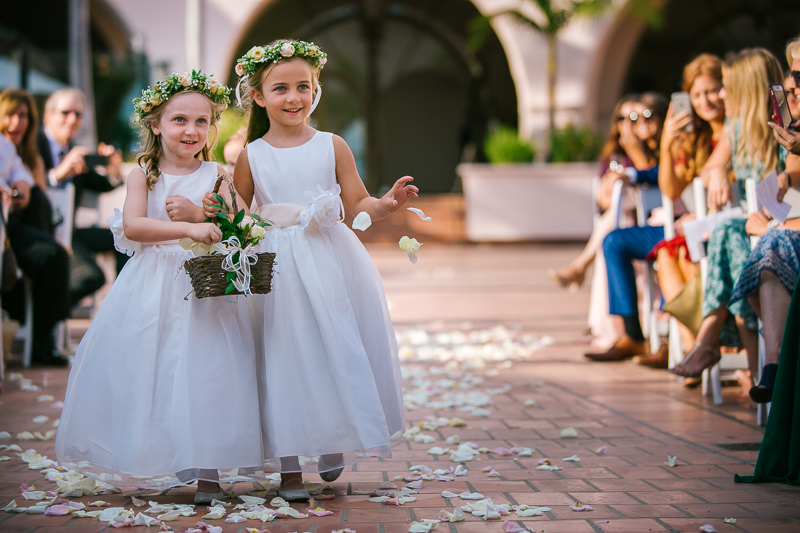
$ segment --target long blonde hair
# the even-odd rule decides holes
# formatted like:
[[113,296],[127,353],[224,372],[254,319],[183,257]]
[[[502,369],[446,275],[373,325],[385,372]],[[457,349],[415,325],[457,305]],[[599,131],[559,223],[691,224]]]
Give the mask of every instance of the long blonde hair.
[[735,137],[735,144],[731,147],[737,160],[750,167],[757,168],[758,161],[763,164],[762,177],[779,166],[778,146],[771,129],[767,123],[771,118],[773,110],[768,91],[768,84],[778,84],[782,82],[782,70],[778,61],[772,53],[762,47],[743,50],[727,57],[722,68],[723,82],[728,98],[731,115],[739,121],[738,133]]
[[[710,124],[695,113],[694,131],[681,133],[681,152],[686,155],[684,178],[690,182],[697,176],[705,164],[712,151],[712,129]],[[695,80],[703,75],[722,83],[722,62],[720,58],[711,54],[701,54],[685,66],[683,73],[683,82],[682,91],[690,92]]]
[[[259,63],[255,71],[249,76],[242,78],[239,89],[243,107],[247,108],[246,127],[246,143],[250,143],[266,134],[271,126],[266,110],[257,104],[253,99],[251,91],[255,90],[261,93],[263,81],[269,71],[274,67],[275,63],[264,62]],[[311,69],[315,93],[319,90],[320,85],[319,78],[320,68],[314,65],[312,61],[302,56],[295,56],[283,61],[299,59],[305,61]],[[293,39],[278,39],[264,46],[264,48],[270,48],[283,41],[293,41]],[[306,122],[311,119],[307,116]]]
[[[157,125],[162,116],[169,101],[155,107],[140,119],[141,130],[140,135],[140,151],[136,158],[137,164],[144,170],[148,189],[152,190],[161,173],[158,164],[162,154],[161,137],[153,133],[152,129],[153,125]],[[209,131],[206,143],[195,157],[203,161],[213,161],[212,149],[218,139],[219,135],[216,124],[218,115],[224,109],[224,105],[215,103],[202,92],[191,90],[186,90],[177,94],[195,93],[203,95],[208,101],[212,111],[209,120]]]
[[5,133],[5,128],[2,124],[4,118],[15,113],[19,108],[23,104],[27,106],[29,119],[28,126],[17,149],[18,154],[28,168],[33,169],[36,167],[39,153],[36,141],[36,135],[38,124],[38,114],[35,101],[32,95],[27,91],[21,89],[9,88],[0,93],[0,133]]

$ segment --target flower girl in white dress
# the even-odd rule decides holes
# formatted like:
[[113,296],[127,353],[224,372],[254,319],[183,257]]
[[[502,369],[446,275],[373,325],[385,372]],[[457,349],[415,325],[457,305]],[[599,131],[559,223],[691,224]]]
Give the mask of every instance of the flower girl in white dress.
[[[396,341],[378,271],[361,242],[342,221],[344,212],[353,214],[365,212],[374,220],[384,218],[419,193],[410,176],[403,177],[380,199],[369,196],[359,176],[352,152],[341,137],[309,127],[308,118],[320,96],[319,71],[328,58],[313,42],[279,40],[266,47],[253,47],[236,65],[249,107],[247,146],[240,154],[234,172],[234,183],[246,206],[255,198],[262,217],[274,224],[260,245],[263,251],[276,252],[276,273],[271,294],[248,298],[255,324],[260,399],[266,463],[282,473],[280,495],[291,502],[310,498],[302,483],[302,472],[318,472],[325,481],[335,480],[346,466],[369,456],[392,457],[392,446],[402,441],[404,415]],[[214,202],[208,195],[204,201],[208,215]]]
[[128,177],[124,214],[110,220],[117,248],[133,255],[109,291],[78,348],[70,375],[56,442],[58,464],[117,486],[161,488],[198,480],[195,503],[207,503],[223,496],[218,481],[264,480],[252,326],[244,297],[192,298],[189,277],[181,269],[184,261],[194,256],[176,242],[184,237],[211,245],[223,235],[215,224],[206,223],[201,204],[204,193],[212,189],[221,166],[207,160],[209,132],[227,104],[229,90],[201,72],[183,75],[173,75],[142,93],[144,98],[135,100],[135,111],[142,126],[143,151],[138,157],[139,166]]

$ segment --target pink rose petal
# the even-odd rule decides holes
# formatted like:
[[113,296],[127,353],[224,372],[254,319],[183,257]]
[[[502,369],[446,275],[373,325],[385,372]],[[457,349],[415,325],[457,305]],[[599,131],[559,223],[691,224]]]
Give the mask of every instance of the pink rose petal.
[[324,509],[320,507],[315,508],[317,509],[307,509],[307,513],[311,515],[319,517],[332,515],[334,514],[332,511]]

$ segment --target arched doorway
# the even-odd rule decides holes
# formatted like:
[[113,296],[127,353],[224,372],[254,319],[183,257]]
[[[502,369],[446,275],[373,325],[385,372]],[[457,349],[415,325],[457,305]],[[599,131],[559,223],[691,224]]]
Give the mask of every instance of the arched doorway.
[[326,0],[309,4],[287,0],[276,0],[264,4],[262,10],[253,17],[236,50],[237,57],[256,44],[262,44],[281,37],[293,37],[316,42],[328,53],[329,59],[322,76],[324,96],[314,118],[320,128],[342,134],[353,150],[362,176],[372,193],[378,193],[404,174],[413,175],[424,192],[446,192],[452,190],[456,181],[455,167],[467,153],[475,153],[481,142],[489,121],[517,124],[517,98],[505,55],[495,35],[476,52],[469,49],[468,23],[480,13],[471,3],[455,0],[432,2],[425,0]]
[[593,75],[589,79],[590,87],[597,87],[592,93],[594,98],[587,103],[589,116],[600,128],[605,126],[616,101],[621,95],[630,92],[657,91],[667,96],[680,88],[682,69],[694,56],[704,52],[713,53],[724,58],[727,53],[750,47],[764,47],[774,53],[785,68],[785,42],[800,34],[800,3],[777,0],[762,0],[755,2],[748,0],[669,0],[662,9],[663,25],[651,29],[624,8],[610,25],[598,48]]

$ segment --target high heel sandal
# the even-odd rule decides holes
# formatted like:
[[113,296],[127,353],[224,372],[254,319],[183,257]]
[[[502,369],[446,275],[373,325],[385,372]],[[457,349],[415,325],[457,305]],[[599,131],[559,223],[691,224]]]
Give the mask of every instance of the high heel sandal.
[[[691,378],[696,378],[702,375],[702,372],[707,368],[711,367],[719,362],[721,358],[721,354],[719,349],[696,341],[694,348],[687,354],[682,362],[667,371],[671,373],[682,377]],[[687,369],[686,365],[700,350],[704,351],[712,356],[711,361],[698,370],[693,372]]]
[[753,402],[761,404],[771,402],[772,400],[774,386],[777,370],[777,364],[773,363],[765,365],[761,372],[761,378],[758,384],[749,390],[749,395]]
[[553,270],[552,269],[548,271],[548,278],[558,285],[563,288],[567,288],[573,293],[577,291],[583,283],[585,278],[585,272],[579,275],[567,276],[562,275],[559,271]]

